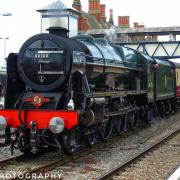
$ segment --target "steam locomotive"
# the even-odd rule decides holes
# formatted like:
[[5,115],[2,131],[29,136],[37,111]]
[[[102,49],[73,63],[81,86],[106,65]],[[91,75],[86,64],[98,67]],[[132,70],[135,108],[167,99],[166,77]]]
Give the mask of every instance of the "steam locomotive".
[[175,67],[171,62],[154,59],[137,51],[113,44],[109,44],[105,39],[98,38],[94,38],[90,36],[80,35],[73,38],[68,38],[66,29],[58,27],[51,27],[48,34],[39,34],[32,37],[25,42],[21,48],[18,54],[12,53],[8,56],[7,63],[7,82],[5,102],[5,108],[0,111],[0,130],[6,129],[7,139],[10,138],[9,127],[16,129],[16,137],[11,140],[11,151],[16,145],[23,153],[38,152],[45,148],[56,148],[63,151],[68,154],[72,154],[83,144],[90,146],[95,144],[97,138],[103,141],[107,139],[114,133],[119,134],[130,129],[135,129],[139,124],[152,122],[158,115],[162,116],[175,110],[176,106],[176,86]]

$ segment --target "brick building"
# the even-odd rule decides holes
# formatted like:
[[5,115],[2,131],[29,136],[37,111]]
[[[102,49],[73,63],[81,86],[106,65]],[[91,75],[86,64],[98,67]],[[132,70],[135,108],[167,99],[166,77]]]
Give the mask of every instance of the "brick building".
[[[89,6],[88,13],[82,10],[81,0],[73,0],[72,7],[65,6],[60,0],[58,0],[37,11],[41,13],[41,32],[48,32],[45,30],[52,26],[56,27],[60,26],[66,28],[70,30],[69,37],[76,36],[78,32],[88,34],[92,34],[89,31],[97,30],[100,33],[96,33],[95,37],[102,37],[101,30],[106,30],[105,37],[111,41],[116,40],[122,42],[128,42],[151,41],[156,41],[158,36],[154,35],[152,36],[148,34],[128,33],[132,31],[135,32],[144,29],[144,25],[140,24],[137,22],[134,23],[134,27],[130,29],[130,16],[118,16],[118,26],[114,26],[113,9],[109,9],[109,18],[107,22],[106,9],[106,5],[100,3],[100,0],[88,0]],[[126,31],[127,33],[123,33]]]
[[[111,27],[112,25],[112,23],[107,22],[106,19],[106,5],[100,3],[100,0],[89,0],[89,6],[88,13],[84,12],[82,9],[81,0],[74,0],[72,6],[75,9],[81,12],[78,23],[78,27],[79,31],[86,31],[92,29],[107,29]],[[113,19],[113,16],[112,17]]]

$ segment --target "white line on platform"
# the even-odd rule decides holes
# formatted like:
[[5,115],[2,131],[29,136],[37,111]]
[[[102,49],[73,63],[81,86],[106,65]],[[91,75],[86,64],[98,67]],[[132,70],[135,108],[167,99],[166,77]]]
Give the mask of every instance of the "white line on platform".
[[179,180],[180,178],[180,167],[178,168],[177,168],[175,172],[167,179],[169,180]]

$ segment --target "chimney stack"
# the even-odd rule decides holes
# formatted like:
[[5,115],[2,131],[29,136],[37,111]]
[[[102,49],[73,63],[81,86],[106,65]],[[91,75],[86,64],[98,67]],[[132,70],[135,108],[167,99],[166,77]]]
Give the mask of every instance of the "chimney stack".
[[133,25],[134,23],[134,28],[138,28],[138,22],[134,22]]
[[100,10],[101,18],[105,23],[106,21],[106,12],[105,14],[106,5],[104,4],[99,5],[101,6],[101,10],[100,8],[101,12]]
[[111,9],[109,10],[110,14],[109,23],[112,25],[114,25],[113,13],[113,9]]
[[73,2],[72,7],[77,10],[81,12],[82,10],[81,1],[79,0],[73,0]]
[[101,14],[100,10],[101,12],[100,0],[89,0],[89,13],[88,11],[89,14],[94,16],[98,19],[102,18],[101,17],[101,16],[100,12]]
[[[73,0],[73,2],[72,7],[80,12],[82,11],[81,1],[79,0]],[[78,30],[81,30],[82,27],[81,27],[83,16],[82,18],[82,14],[79,14],[78,23]]]
[[130,26],[130,22],[129,21],[130,17],[128,16],[118,16],[118,26],[124,28],[129,28]]
[[134,28],[144,28],[145,27],[144,24],[140,24],[137,22],[132,23],[134,24]]
[[67,28],[61,27],[50,27],[47,29],[49,32],[49,34],[53,34],[59,36],[67,38],[69,37],[69,30]]

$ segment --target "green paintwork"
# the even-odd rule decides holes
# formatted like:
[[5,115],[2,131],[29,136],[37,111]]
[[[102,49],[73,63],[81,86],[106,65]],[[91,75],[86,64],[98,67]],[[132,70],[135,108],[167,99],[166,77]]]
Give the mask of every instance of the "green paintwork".
[[91,59],[91,66],[88,65],[87,70],[90,66],[92,68],[90,77],[88,80],[91,84],[95,85],[96,88],[100,88],[104,87],[115,88],[121,90],[141,90],[142,85],[141,84],[142,80],[138,65],[139,64],[141,64],[137,51],[117,45],[112,45],[108,43],[105,39],[99,38],[94,38],[90,36],[80,35],[73,38],[79,41],[88,48]]
[[174,95],[174,77],[173,70],[170,63],[167,61],[160,60],[156,60],[156,61],[160,66],[159,70],[156,73],[156,82],[157,80],[156,87],[156,100],[157,100],[172,96]]
[[[156,101],[174,96],[174,77],[173,70],[171,64],[167,61],[163,60],[153,59],[150,57],[145,55],[141,55],[143,56],[143,61],[145,62],[146,66],[144,66],[145,73],[146,75],[145,82],[147,90],[147,94],[148,102]],[[152,64],[156,64],[156,63],[160,65],[160,68],[157,70],[153,70],[152,68]]]
[[147,66],[147,89],[148,95],[147,93],[148,99],[149,103],[150,102],[154,100],[154,73],[151,69],[151,63],[148,63]]
[[152,58],[144,54],[139,53],[139,59],[141,59],[141,64],[144,66],[142,66],[144,70],[144,75],[142,80],[143,86],[144,84],[144,89],[148,90],[147,91],[147,98],[149,102],[154,100],[154,73],[151,69],[151,66],[154,61]]
[[[164,61],[155,59],[153,59],[149,56],[141,53],[132,49],[117,45],[113,45],[108,43],[105,39],[98,38],[94,38],[90,36],[78,36],[74,39],[78,40],[88,48],[92,58],[92,68],[91,81],[90,79],[91,84],[95,84],[97,86],[102,86],[109,85],[106,87],[114,88],[122,90],[147,90],[147,101],[150,102],[161,99],[170,97],[174,95],[173,76],[173,71],[171,65],[168,61]],[[160,64],[160,68],[157,70],[152,69],[152,64]],[[95,66],[99,66],[99,68],[95,68]]]

